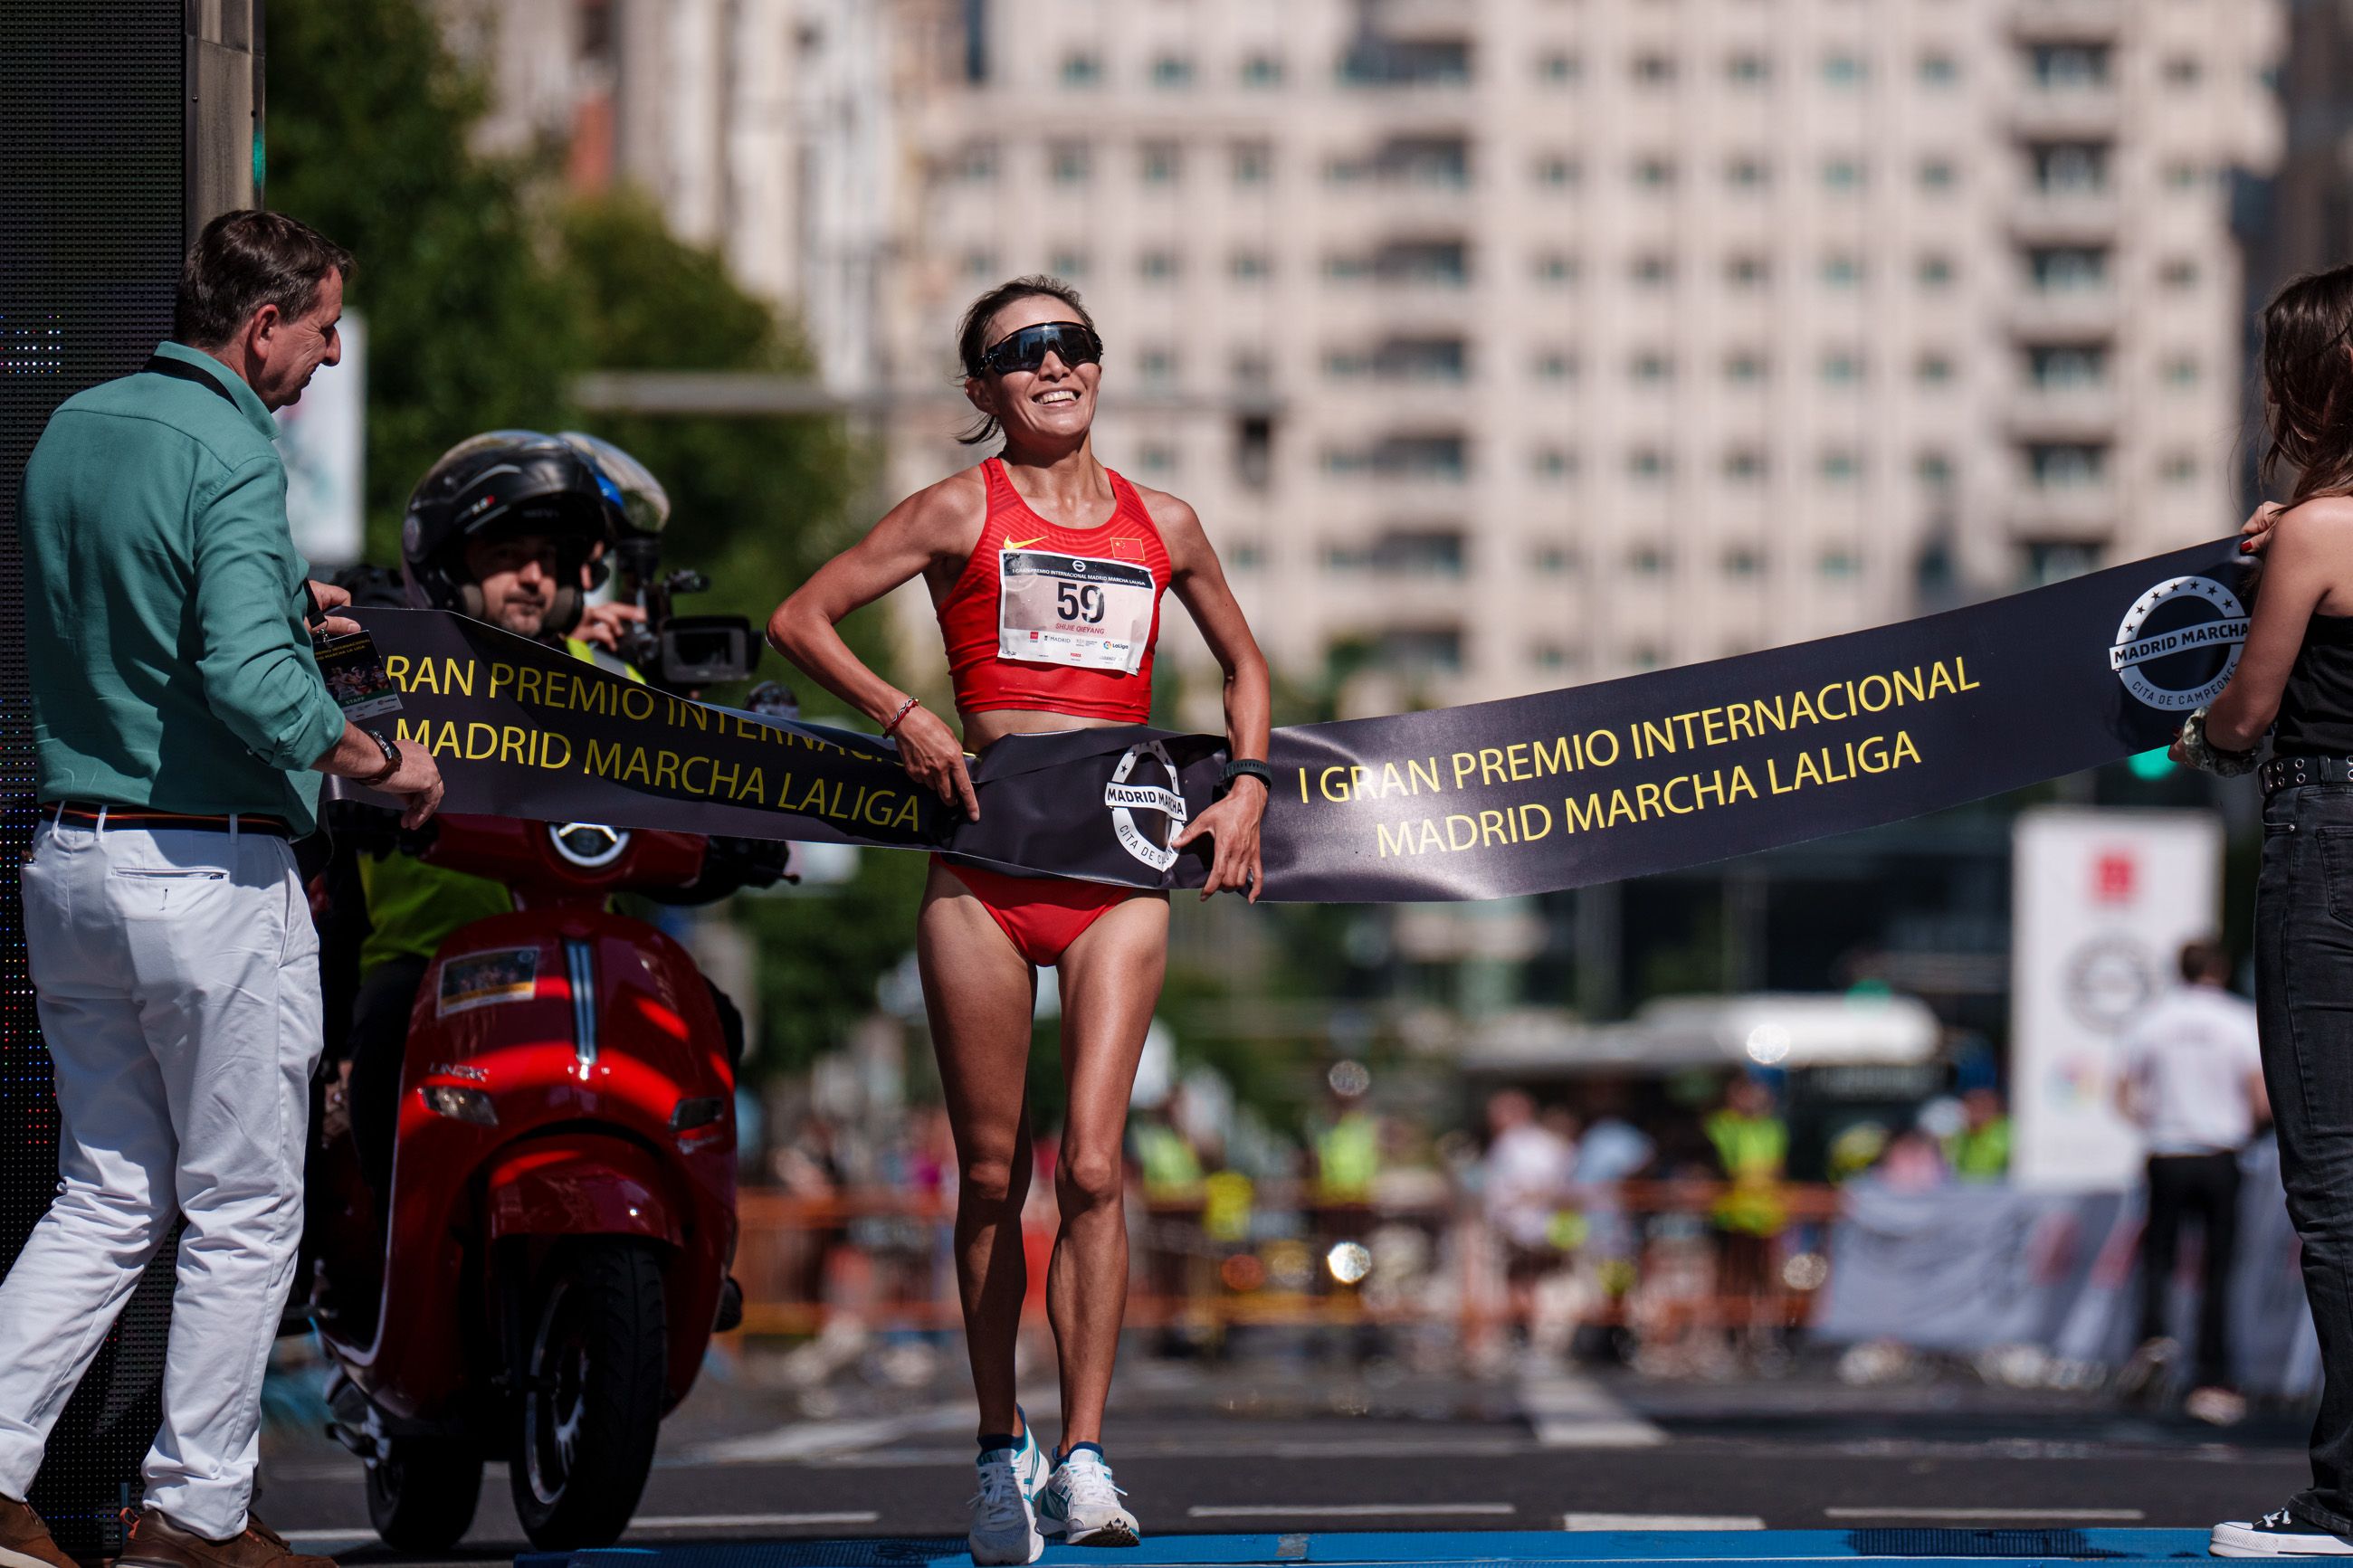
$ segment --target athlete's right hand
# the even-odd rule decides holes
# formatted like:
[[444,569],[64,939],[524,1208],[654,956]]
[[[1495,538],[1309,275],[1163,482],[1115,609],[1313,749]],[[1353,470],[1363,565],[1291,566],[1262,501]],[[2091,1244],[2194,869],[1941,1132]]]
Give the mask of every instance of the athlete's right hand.
[[2259,554],[2270,542],[2271,532],[2286,508],[2279,502],[2266,501],[2259,504],[2242,528],[2240,548],[2242,553]]
[[966,768],[965,752],[955,733],[946,723],[924,708],[909,709],[894,731],[902,761],[910,776],[936,794],[951,806],[960,804],[968,820],[978,821],[980,815],[976,795]]

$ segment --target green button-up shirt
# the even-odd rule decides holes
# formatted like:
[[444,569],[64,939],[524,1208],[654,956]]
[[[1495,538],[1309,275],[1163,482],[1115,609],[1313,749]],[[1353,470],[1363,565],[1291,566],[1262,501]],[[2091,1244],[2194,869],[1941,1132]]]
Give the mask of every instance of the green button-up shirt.
[[148,370],[91,388],[64,402],[50,420],[25,469],[19,521],[25,559],[26,628],[42,801],[85,800],[190,813],[268,812],[307,832],[312,826],[322,776],[310,769],[342,735],[344,718],[319,674],[302,624],[307,564],[292,547],[274,423],[257,394],[230,369],[198,350],[165,342],[157,356],[195,368],[202,382]]

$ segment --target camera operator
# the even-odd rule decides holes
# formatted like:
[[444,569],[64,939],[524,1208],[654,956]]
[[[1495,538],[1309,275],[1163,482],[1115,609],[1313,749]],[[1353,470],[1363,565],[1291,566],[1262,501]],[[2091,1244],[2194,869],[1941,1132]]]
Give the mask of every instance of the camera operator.
[[[533,431],[498,431],[472,437],[447,452],[417,486],[403,526],[403,552],[407,600],[414,606],[454,611],[554,647],[637,681],[644,677],[611,653],[645,616],[638,605],[585,602],[626,513],[624,495],[589,453],[564,439]],[[397,852],[357,863],[370,927],[358,950],[360,979],[345,1047],[349,1077],[347,1101],[365,1175],[380,1194],[387,1190],[403,1052],[417,991],[439,944],[461,926],[514,908],[506,886]]]

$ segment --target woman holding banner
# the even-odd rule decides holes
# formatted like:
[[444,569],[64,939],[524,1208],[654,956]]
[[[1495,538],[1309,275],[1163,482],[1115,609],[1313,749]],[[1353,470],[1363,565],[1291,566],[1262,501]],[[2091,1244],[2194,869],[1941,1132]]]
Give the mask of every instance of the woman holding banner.
[[[771,644],[894,736],[910,775],[976,818],[979,810],[965,758],[1011,734],[1140,723],[1148,719],[1161,595],[1173,589],[1222,666],[1229,757],[1219,798],[1172,843],[1209,839],[1215,854],[1202,896],[1225,888],[1258,897],[1270,704],[1267,668],[1195,512],[1178,498],[1134,486],[1097,460],[1090,435],[1102,374],[1102,342],[1075,290],[1052,278],[1024,277],[990,290],[965,313],[958,339],[965,393],[980,416],[966,443],[1004,435],[1002,453],[911,496],[784,603],[769,622]],[[1134,1545],[1139,1537],[1101,1448],[1101,1425],[1124,1312],[1128,1261],[1123,1200],[1123,1136],[1131,1087],[1165,969],[1168,911],[1166,894],[1058,879],[1019,878],[934,858],[918,920],[917,954],[960,1166],[955,1252],[982,1429],[970,1544],[977,1563],[1030,1563],[1042,1551],[1041,1530],[1076,1544]],[[1050,1469],[1015,1402],[1015,1343],[1026,1283],[1018,1220],[1032,1164],[1026,1088],[1038,966],[1057,968],[1062,1002],[1061,1056],[1070,1104],[1055,1175],[1061,1218],[1046,1288],[1060,1365],[1062,1409],[1057,1461]],[[865,667],[835,630],[842,616],[919,576],[930,591],[944,638],[963,735]]]
[[2353,1556],[2353,266],[2297,279],[2282,289],[2263,312],[2263,365],[2272,425],[2265,475],[2284,461],[2297,472],[2288,505],[2261,510],[2247,529],[2264,555],[2247,642],[2226,689],[2186,721],[2172,751],[2177,760],[2228,775],[2253,771],[2264,732],[2273,733],[2273,757],[2260,768],[2265,798],[2255,939],[2258,1026],[2290,1214],[2302,1243],[2302,1268],[2321,1349],[2325,1388],[2310,1441],[2314,1485],[2261,1520],[2216,1525],[2211,1549],[2219,1557]]

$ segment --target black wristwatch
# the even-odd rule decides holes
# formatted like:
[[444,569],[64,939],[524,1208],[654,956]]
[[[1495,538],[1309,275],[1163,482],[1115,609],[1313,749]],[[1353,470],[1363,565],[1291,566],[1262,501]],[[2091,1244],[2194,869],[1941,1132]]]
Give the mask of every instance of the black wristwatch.
[[376,788],[386,783],[399,769],[403,757],[396,743],[375,731],[363,729],[363,732],[376,742],[382,750],[385,763],[378,773],[353,781],[363,787]]
[[1265,761],[1250,759],[1233,759],[1227,763],[1221,773],[1216,794],[1221,798],[1229,792],[1233,782],[1240,777],[1254,777],[1271,793],[1272,771]]

